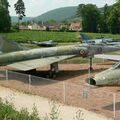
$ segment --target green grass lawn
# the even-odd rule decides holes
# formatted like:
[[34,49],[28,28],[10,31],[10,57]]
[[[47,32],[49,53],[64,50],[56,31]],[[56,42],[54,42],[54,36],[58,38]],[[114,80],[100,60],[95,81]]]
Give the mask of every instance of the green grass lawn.
[[[53,40],[60,43],[67,43],[80,42],[81,38],[80,37],[79,32],[62,32],[46,31],[35,31],[23,30],[25,31],[16,32],[4,33],[0,33],[0,35],[2,35],[6,37],[11,40],[13,40],[19,42],[35,41],[42,41]],[[104,34],[100,33],[102,34],[98,33],[85,33],[88,35],[92,37],[93,38],[99,38],[103,37],[107,38],[120,39],[120,34],[112,35],[114,34]]]
[[69,42],[79,42],[80,40],[79,36],[79,32],[58,32],[48,31],[50,32],[44,31],[21,31],[19,32],[4,33],[0,33],[0,35],[4,35],[6,37],[11,40],[14,40],[18,42],[22,42],[33,41],[42,41],[53,40],[60,43]]
[[120,41],[120,34],[114,34],[106,33],[108,34],[102,33],[85,33],[88,35],[93,38],[99,38],[103,37],[104,38],[108,38],[119,39]]

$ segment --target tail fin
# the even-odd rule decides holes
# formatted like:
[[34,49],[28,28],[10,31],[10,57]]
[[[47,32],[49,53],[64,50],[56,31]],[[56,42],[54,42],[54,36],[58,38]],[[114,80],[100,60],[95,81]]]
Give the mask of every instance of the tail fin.
[[6,39],[4,38],[6,37],[0,36],[0,52],[3,53],[13,52],[16,51],[25,50],[24,47],[23,47],[17,43]]
[[87,42],[88,40],[92,40],[90,39],[92,38],[83,33],[80,33],[81,36],[83,40]]

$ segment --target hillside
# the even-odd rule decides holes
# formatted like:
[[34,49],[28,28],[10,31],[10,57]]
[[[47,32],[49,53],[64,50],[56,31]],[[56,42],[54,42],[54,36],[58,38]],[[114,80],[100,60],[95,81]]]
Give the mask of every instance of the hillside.
[[[25,21],[30,20],[39,21],[43,21],[46,22],[44,21],[54,20],[59,22],[62,21],[66,20],[70,22],[73,21],[78,21],[82,18],[77,18],[76,15],[77,7],[79,6],[72,6],[70,7],[65,7],[59,8],[52,10],[49,11],[43,14],[33,18],[31,17],[24,17],[22,21],[22,22]],[[13,22],[17,22],[17,17],[16,16],[12,16],[11,18],[12,22],[13,24]],[[99,9],[102,13],[103,9],[103,8],[99,8]]]
[[78,6],[73,6],[71,7],[64,7],[52,10],[45,13],[41,15],[34,18],[33,20],[38,21],[46,21],[53,20],[58,21],[62,21],[66,19],[70,18],[76,15],[77,7]]
[[[18,20],[19,19],[15,16],[11,16],[11,19],[12,23],[16,23]],[[32,17],[24,17],[21,22],[27,21],[32,19]]]

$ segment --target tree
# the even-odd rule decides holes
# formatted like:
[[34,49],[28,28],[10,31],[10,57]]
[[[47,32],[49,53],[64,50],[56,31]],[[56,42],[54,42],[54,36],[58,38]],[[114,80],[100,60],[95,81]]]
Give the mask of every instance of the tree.
[[8,9],[9,5],[9,4],[7,0],[0,0],[0,31],[4,32],[5,31],[9,31],[11,26],[11,21]]
[[45,22],[49,23],[56,23],[57,21],[53,19],[51,19]]
[[109,28],[111,33],[116,34],[116,33],[120,33],[120,0],[119,0],[112,6],[109,17],[108,18],[108,22]]
[[97,28],[99,20],[100,15],[100,11],[98,9],[96,5],[90,4],[84,5],[86,4],[80,4],[78,7],[77,12],[77,16],[82,18],[82,25],[83,31],[88,32],[96,32],[99,30]]
[[18,13],[18,31],[19,29],[20,20],[22,20],[22,19],[25,15],[25,6],[23,1],[22,0],[18,0],[16,4],[14,4],[15,9],[16,13],[17,15]]
[[109,29],[107,21],[108,18],[110,13],[111,6],[108,6],[106,3],[105,5],[102,12],[101,13],[99,23],[99,32],[101,32],[105,33],[109,32]]

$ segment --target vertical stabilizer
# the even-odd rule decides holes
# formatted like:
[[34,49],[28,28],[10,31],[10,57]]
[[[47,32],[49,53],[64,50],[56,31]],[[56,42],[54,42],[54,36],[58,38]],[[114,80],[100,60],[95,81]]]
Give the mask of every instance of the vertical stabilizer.
[[0,36],[0,52],[3,53],[7,53],[16,51],[25,50],[25,48],[17,43],[6,39],[4,38],[6,37]]
[[91,37],[90,37],[83,33],[80,33],[82,39],[87,42],[87,41],[91,40]]

